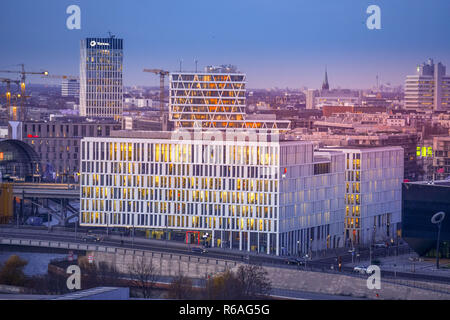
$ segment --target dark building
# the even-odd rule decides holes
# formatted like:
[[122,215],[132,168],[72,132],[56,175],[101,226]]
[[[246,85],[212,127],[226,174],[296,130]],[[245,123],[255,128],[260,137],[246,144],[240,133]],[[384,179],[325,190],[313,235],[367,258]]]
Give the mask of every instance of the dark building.
[[19,140],[8,139],[0,141],[0,181],[32,181],[39,180],[40,168],[40,160],[38,154],[27,144]]
[[441,211],[446,212],[446,217],[442,223],[441,230],[441,254],[443,257],[450,258],[450,181],[436,181],[432,184],[425,182],[417,182],[403,183],[402,188],[402,238],[420,255],[435,255],[437,236],[437,226],[432,223],[431,219],[434,214]]
[[79,171],[80,145],[80,140],[84,137],[94,137],[109,136],[111,131],[121,129],[121,124],[111,119],[103,119],[89,120],[84,117],[67,117],[51,121],[27,121],[22,124],[22,141],[33,148],[40,158],[42,170],[42,177],[44,181],[70,182],[77,181],[77,175]]

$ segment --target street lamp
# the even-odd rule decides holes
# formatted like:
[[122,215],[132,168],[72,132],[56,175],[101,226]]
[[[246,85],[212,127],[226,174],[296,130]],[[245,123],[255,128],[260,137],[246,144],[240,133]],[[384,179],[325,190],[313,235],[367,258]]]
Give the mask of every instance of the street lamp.
[[436,266],[438,270],[439,268],[439,254],[440,236],[441,224],[445,217],[445,212],[440,211],[432,216],[431,221],[432,223],[437,225],[438,229],[437,239],[436,250]]

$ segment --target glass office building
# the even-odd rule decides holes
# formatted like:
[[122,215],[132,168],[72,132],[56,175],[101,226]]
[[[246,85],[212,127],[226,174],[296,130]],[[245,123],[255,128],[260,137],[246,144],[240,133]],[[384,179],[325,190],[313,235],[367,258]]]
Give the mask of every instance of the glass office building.
[[123,109],[123,80],[122,76],[123,68],[123,39],[111,38],[88,38],[81,40],[80,65],[80,115],[90,117],[112,118],[116,120],[121,120]]
[[331,153],[322,152],[320,158],[314,157],[313,143],[301,141],[279,141],[272,135],[270,141],[265,134],[222,133],[217,130],[206,133],[198,133],[186,139],[185,132],[176,137],[177,133],[123,130],[113,132],[111,137],[85,137],[81,144],[80,222],[81,226],[139,228],[156,235],[164,233],[171,239],[171,234],[184,233],[186,242],[197,243],[201,239],[213,247],[218,247],[280,255],[285,254],[295,255],[320,250],[337,248],[343,246],[344,180],[344,154],[335,152]]

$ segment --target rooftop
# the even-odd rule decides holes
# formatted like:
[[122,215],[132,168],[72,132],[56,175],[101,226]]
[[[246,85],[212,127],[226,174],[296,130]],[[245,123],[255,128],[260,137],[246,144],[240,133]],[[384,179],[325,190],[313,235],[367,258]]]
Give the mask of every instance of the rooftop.
[[[204,140],[215,140],[211,137],[221,137],[229,141],[238,137],[239,142],[243,137],[245,141],[256,142],[265,142],[266,139],[260,140],[260,137],[267,134],[267,142],[275,142],[278,140],[282,143],[288,143],[290,142],[310,144],[312,142],[301,140],[291,139],[282,134],[278,134],[274,132],[263,130],[256,131],[251,129],[245,130],[235,130],[224,131],[216,129],[211,129],[204,131],[202,131]],[[194,139],[198,141],[200,132],[185,130],[187,131],[155,131],[133,130],[112,130],[109,138],[117,138],[140,139],[157,139],[168,140],[172,138],[172,137],[176,139],[183,137],[184,134],[188,134],[189,139]],[[252,134],[256,135],[257,139],[252,139]],[[91,139],[98,139],[103,137],[91,137]]]
[[436,181],[422,181],[410,182],[406,182],[404,183],[411,184],[428,185],[433,186],[437,186],[450,187],[450,180],[438,180]]

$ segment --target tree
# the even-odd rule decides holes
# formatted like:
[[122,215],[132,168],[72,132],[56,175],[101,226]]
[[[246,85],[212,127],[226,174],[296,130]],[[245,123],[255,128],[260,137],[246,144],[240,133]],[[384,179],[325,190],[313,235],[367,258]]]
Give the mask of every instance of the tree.
[[31,277],[27,283],[26,287],[30,289],[32,294],[46,294],[55,295],[64,294],[70,292],[66,285],[67,278],[65,275],[50,273],[50,272],[44,275],[36,275]]
[[115,266],[106,262],[102,261],[103,262],[99,262],[98,266],[96,266],[96,270],[97,280],[98,284],[104,286],[120,286],[120,277],[121,275]]
[[24,285],[26,281],[26,277],[23,271],[24,267],[29,263],[27,261],[22,259],[16,255],[11,255],[5,263],[0,270],[0,283],[8,285],[20,286]]
[[269,294],[271,290],[271,285],[270,281],[267,276],[268,274],[266,270],[263,267],[255,265],[247,265],[243,266],[241,265],[237,271],[237,278],[239,282],[242,291],[242,295],[247,298],[252,299],[259,297],[264,296]]
[[149,262],[144,259],[144,257],[136,258],[136,262],[132,264],[128,267],[129,272],[133,285],[141,289],[144,298],[149,298],[151,295],[151,291],[154,287],[156,282],[157,276],[156,271],[151,261]]
[[215,276],[209,279],[206,284],[205,292],[205,298],[212,300],[234,300],[241,299],[241,291],[240,284],[235,274],[232,271],[228,270],[223,273]]
[[177,299],[188,300],[193,299],[195,298],[195,294],[192,281],[187,277],[181,274],[174,278],[173,280],[169,287],[167,295],[168,300],[169,299]]
[[247,265],[245,266],[240,266],[235,273],[229,270],[228,270],[221,274],[215,276],[207,281],[205,292],[205,298],[215,300],[227,300],[250,299],[262,298],[270,293],[271,287],[270,281],[267,277],[267,273],[263,267],[254,265]]
[[81,271],[82,276],[82,280],[81,287],[84,289],[100,286],[119,286],[121,281],[121,275],[118,271],[113,265],[106,262],[102,261],[97,264],[93,263],[89,263],[87,257],[81,257],[78,261]]

